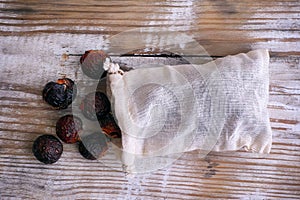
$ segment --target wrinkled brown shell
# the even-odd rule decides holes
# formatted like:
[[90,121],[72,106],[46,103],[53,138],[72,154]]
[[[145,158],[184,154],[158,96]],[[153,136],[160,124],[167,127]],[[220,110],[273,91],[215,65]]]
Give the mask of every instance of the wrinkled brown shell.
[[63,142],[68,143],[75,143],[79,141],[80,139],[79,135],[81,130],[83,130],[82,126],[82,122],[81,119],[73,115],[65,115],[58,120],[56,124],[56,133],[57,135]]
[[39,161],[44,163],[47,164],[51,164],[57,162],[61,156],[61,155],[63,151],[63,146],[62,144],[55,136],[51,135],[41,135],[34,141],[32,149],[34,155]]

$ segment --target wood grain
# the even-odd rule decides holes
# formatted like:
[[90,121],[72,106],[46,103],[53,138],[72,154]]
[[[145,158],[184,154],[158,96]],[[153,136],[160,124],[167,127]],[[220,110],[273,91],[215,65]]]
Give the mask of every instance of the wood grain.
[[[300,199],[300,35],[300,4],[298,0],[236,1],[211,1],[207,0],[195,1],[166,0],[138,1],[134,0],[94,1],[63,0],[63,1],[9,0],[0,2],[0,126],[0,199],[214,199]],[[123,173],[121,165],[111,148],[106,156],[98,161],[86,161],[79,155],[76,145],[64,145],[64,152],[61,159],[55,165],[43,165],[34,158],[31,152],[32,144],[35,138],[42,134],[55,134],[55,123],[60,116],[72,112],[70,108],[64,111],[53,110],[41,100],[41,92],[44,84],[64,75],[73,79],[80,84],[90,84],[81,71],[79,64],[79,56],[87,49],[103,49],[110,53],[114,61],[134,67],[147,63],[178,64],[186,63],[184,59],[170,55],[159,45],[151,49],[151,44],[158,43],[154,35],[149,38],[149,43],[143,48],[132,51],[121,57],[119,55],[127,50],[123,44],[110,43],[114,35],[130,29],[143,27],[154,28],[165,27],[168,33],[184,33],[192,35],[214,58],[258,48],[268,48],[271,54],[270,67],[270,98],[268,107],[273,134],[273,147],[270,155],[262,155],[245,152],[212,152],[203,159],[199,159],[197,150],[184,154],[170,166],[152,173],[133,176]],[[184,55],[195,59],[202,58],[204,63],[208,58],[200,55]],[[125,41],[130,46],[131,41]]]
[[[68,35],[73,38],[70,42],[76,40],[83,44],[90,44],[89,38],[93,39],[99,50],[120,49],[109,44],[109,37],[126,30],[142,27],[165,27],[170,32],[183,32],[192,34],[195,39],[200,42],[211,55],[222,56],[237,53],[254,48],[268,48],[274,53],[278,54],[282,53],[299,54],[299,30],[300,18],[298,10],[300,6],[298,1],[250,1],[241,1],[237,2],[228,0],[224,3],[222,0],[214,1],[202,0],[204,1],[148,1],[144,2],[134,1],[54,1],[41,3],[36,1],[8,1],[2,2],[0,17],[0,32],[2,36],[42,35],[47,36],[45,42],[50,42],[52,37],[64,37]],[[81,48],[77,46],[75,52],[80,53]]]

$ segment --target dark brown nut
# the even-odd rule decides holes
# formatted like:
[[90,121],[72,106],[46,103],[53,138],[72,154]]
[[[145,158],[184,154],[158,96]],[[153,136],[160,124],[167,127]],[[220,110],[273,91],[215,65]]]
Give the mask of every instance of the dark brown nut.
[[106,58],[110,57],[103,51],[99,50],[88,50],[90,51],[85,51],[84,55],[81,56],[80,60],[82,71],[89,77],[95,79],[99,79],[104,72],[103,65],[106,59]]
[[68,143],[75,143],[79,141],[80,140],[79,133],[83,130],[82,123],[81,119],[73,115],[65,115],[58,120],[56,124],[56,133],[57,135],[63,142]]
[[109,137],[114,138],[121,138],[121,131],[115,120],[113,115],[110,113],[104,117],[99,120],[99,122],[103,132],[109,136]]
[[79,144],[79,151],[82,156],[87,159],[92,160],[96,160],[97,158],[92,155],[86,148],[84,144],[80,141]]
[[54,163],[59,160],[63,151],[63,146],[61,142],[55,136],[51,135],[44,135],[40,136],[34,141],[32,149],[34,155],[39,161],[44,163],[46,164],[50,164]]
[[107,138],[104,134],[96,132],[90,135],[83,137],[79,144],[79,151],[82,156],[87,159],[91,160],[95,160],[103,156],[108,149],[108,142],[109,142]]
[[66,109],[72,102],[75,98],[77,93],[77,88],[75,84],[71,79],[67,78],[62,78],[64,79],[58,79],[57,82],[50,82],[46,84],[42,92],[43,98],[46,102],[52,106],[57,109]]
[[111,110],[111,106],[109,101],[107,97],[104,93],[100,92],[94,92],[96,93],[91,93],[86,96],[81,103],[80,108],[83,114],[87,119],[92,120],[94,121],[98,119],[99,120],[107,115]]

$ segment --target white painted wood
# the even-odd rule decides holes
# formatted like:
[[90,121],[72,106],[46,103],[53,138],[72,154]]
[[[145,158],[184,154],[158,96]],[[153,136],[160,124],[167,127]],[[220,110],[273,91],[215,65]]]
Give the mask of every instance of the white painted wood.
[[[178,1],[133,1],[76,1],[71,0],[43,2],[33,1],[11,1],[0,1],[0,199],[208,199],[212,198],[225,199],[231,198],[250,199],[300,199],[300,193],[300,48],[300,25],[299,1],[232,1]],[[210,153],[204,160],[197,157],[197,151],[186,153],[171,166],[153,173],[131,176],[124,174],[120,162],[116,159],[112,150],[100,161],[87,161],[80,156],[75,145],[64,144],[64,152],[61,159],[55,165],[43,165],[32,156],[31,147],[35,138],[43,133],[55,134],[55,124],[58,117],[71,110],[63,111],[53,110],[42,101],[41,92],[44,84],[64,75],[84,84],[88,84],[81,71],[79,64],[80,55],[87,49],[103,49],[112,54],[115,61],[135,67],[143,63],[181,64],[185,62],[179,58],[158,57],[163,51],[159,49],[140,49],[125,57],[119,57],[115,50],[122,47],[110,45],[110,37],[122,31],[140,27],[158,27],[163,25],[171,32],[181,31],[193,35],[196,40],[205,47],[212,56],[222,56],[246,51],[257,48],[268,48],[271,54],[270,67],[270,98],[269,105],[270,117],[273,133],[273,147],[270,155],[259,155],[241,151],[235,152]],[[147,57],[137,56],[146,53]]]

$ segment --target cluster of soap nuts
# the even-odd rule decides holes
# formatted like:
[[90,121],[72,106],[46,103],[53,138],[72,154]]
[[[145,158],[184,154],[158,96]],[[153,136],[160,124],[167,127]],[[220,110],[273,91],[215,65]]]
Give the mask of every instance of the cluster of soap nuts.
[[[81,155],[87,159],[94,160],[104,155],[108,148],[108,143],[111,138],[121,138],[121,132],[111,113],[111,107],[108,97],[102,92],[96,91],[85,96],[80,105],[80,109],[85,117],[90,120],[98,120],[100,126],[106,137],[99,136],[100,132],[96,132],[88,135],[82,138],[79,136],[83,129],[82,121],[79,117],[69,114],[61,117],[56,124],[56,134],[58,138],[52,135],[48,134],[41,135],[34,141],[32,149],[33,153],[37,160],[46,164],[51,164],[56,162],[61,157],[63,150],[63,145],[61,141],[69,144],[78,143],[78,148]],[[57,79],[57,82],[50,82],[46,84],[42,92],[43,100],[56,109],[65,109],[72,103],[76,96],[77,92],[77,88],[75,82],[68,78]],[[88,50],[81,56],[80,60],[82,71],[91,78],[98,79],[102,74],[103,64],[108,55],[104,52],[100,50]]]

